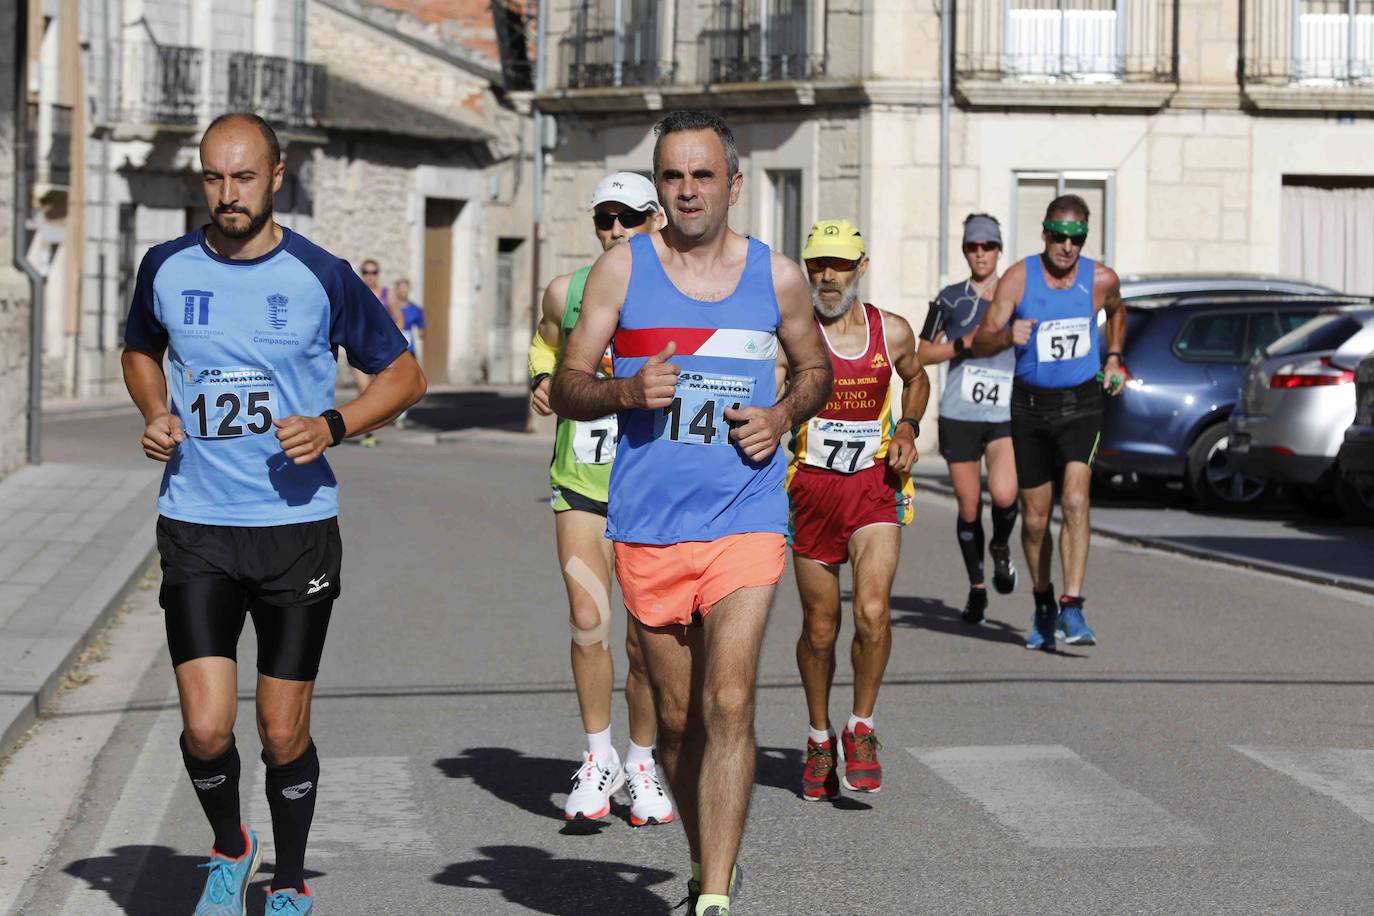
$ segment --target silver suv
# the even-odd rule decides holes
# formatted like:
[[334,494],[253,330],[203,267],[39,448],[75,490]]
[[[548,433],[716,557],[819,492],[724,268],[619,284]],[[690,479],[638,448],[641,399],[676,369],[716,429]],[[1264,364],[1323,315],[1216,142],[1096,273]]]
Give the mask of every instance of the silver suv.
[[1330,516],[1340,510],[1350,515],[1364,517],[1359,501],[1354,499],[1337,466],[1337,455],[1355,415],[1354,369],[1360,358],[1374,348],[1374,307],[1347,307],[1323,313],[1279,339],[1252,359],[1242,387],[1241,401],[1230,416],[1228,457],[1232,466],[1243,473],[1288,484],[1301,505],[1317,514]]

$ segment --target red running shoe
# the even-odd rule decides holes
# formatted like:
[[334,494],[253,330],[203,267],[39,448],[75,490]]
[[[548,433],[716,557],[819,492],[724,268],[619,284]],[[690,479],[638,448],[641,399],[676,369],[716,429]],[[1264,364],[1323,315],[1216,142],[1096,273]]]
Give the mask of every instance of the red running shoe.
[[815,801],[826,800],[838,796],[840,791],[836,757],[836,742],[833,736],[825,742],[818,744],[808,736],[805,767],[802,776],[802,797],[806,800]]
[[882,747],[873,730],[861,722],[852,733],[847,727],[842,733],[845,764],[844,787],[853,791],[876,793],[881,790],[882,770],[876,753]]

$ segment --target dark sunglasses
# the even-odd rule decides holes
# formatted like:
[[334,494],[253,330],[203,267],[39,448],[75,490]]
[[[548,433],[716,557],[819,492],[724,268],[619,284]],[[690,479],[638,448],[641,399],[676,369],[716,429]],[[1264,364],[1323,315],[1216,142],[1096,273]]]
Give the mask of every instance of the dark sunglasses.
[[973,251],[981,252],[996,251],[1000,251],[1001,246],[993,242],[971,242],[964,245],[964,251],[968,252]]
[[840,272],[848,272],[857,268],[859,261],[834,257],[819,257],[805,260],[805,264],[809,272],[820,273],[828,268]]
[[363,275],[377,275],[380,271],[377,269],[368,269],[364,268],[359,272]]
[[1055,232],[1051,232],[1049,236],[1050,241],[1055,244],[1061,244],[1066,241],[1071,242],[1074,247],[1081,248],[1085,243],[1087,238],[1087,234],[1072,235]]
[[652,211],[625,210],[619,213],[595,213],[592,218],[596,229],[602,231],[610,231],[618,220],[623,228],[630,229],[637,228],[646,222]]

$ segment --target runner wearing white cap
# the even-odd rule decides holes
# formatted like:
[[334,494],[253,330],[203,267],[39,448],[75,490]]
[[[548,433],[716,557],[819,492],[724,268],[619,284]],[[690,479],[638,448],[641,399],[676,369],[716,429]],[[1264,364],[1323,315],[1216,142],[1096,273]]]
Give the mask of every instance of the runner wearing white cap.
[[987,464],[987,488],[992,500],[993,537],[987,547],[994,561],[993,585],[1003,595],[1014,590],[1018,577],[1008,543],[1018,516],[1016,470],[1011,442],[1010,395],[1015,358],[1010,350],[985,358],[972,357],[970,346],[998,282],[998,263],[1003,244],[997,218],[980,212],[965,219],[962,249],[970,270],[970,278],[944,288],[931,304],[919,344],[919,358],[926,365],[950,362],[939,406],[939,448],[949,468],[958,506],[956,539],[968,573],[970,589],[962,616],[970,625],[982,623],[988,604],[984,572],[985,534],[982,519],[982,461]]
[[[559,560],[571,607],[572,669],[587,741],[565,808],[566,819],[596,821],[610,814],[610,797],[623,784],[628,786],[631,802],[630,821],[635,826],[672,821],[673,807],[660,783],[653,754],[656,729],[653,699],[633,626],[627,633],[628,670],[625,690],[629,714],[630,747],[623,764],[611,741],[611,703],[615,677],[610,650],[612,542],[605,538],[609,477],[618,435],[616,415],[588,422],[559,419],[550,474]],[[533,409],[541,415],[550,416],[549,388],[562,348],[579,316],[589,266],[552,280],[542,298],[542,318],[528,352]],[[603,178],[594,192],[590,207],[598,240],[605,251],[637,234],[657,231],[664,221],[655,186],[643,175],[619,171]],[[610,375],[609,352],[601,367]]]

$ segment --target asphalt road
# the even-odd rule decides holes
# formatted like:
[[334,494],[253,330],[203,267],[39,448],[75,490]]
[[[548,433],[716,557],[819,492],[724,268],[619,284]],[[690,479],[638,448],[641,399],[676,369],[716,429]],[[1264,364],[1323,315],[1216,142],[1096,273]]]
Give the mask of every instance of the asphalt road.
[[[811,805],[796,797],[807,721],[792,655],[800,614],[790,570],[782,583],[765,645],[758,704],[759,773],[742,859],[747,884],[737,914],[1076,913],[1344,913],[1368,911],[1374,884],[1366,852],[1374,835],[1374,682],[1367,651],[1374,638],[1374,597],[1107,542],[1094,546],[1086,592],[1101,646],[1046,656],[1020,647],[1031,612],[1028,591],[993,601],[990,624],[970,629],[957,620],[965,589],[949,500],[923,493],[893,595],[894,653],[877,712],[886,780],[882,794]],[[497,433],[439,446],[391,432],[378,449],[340,448],[331,458],[343,483],[344,595],[336,607],[317,694],[313,727],[324,765],[309,863],[322,914],[665,914],[683,895],[688,855],[678,826],[630,829],[622,807],[596,835],[567,834],[558,811],[583,740],[567,663],[568,634],[544,479],[547,445]],[[57,805],[64,815],[9,839],[0,851],[14,868],[51,840],[46,866],[29,869],[14,911],[27,914],[178,913],[192,910],[209,837],[177,754],[178,716],[152,588],[137,592],[91,682],[74,690],[0,773],[0,804],[10,825]],[[248,819],[269,833],[248,692],[238,727]],[[135,448],[122,429],[91,448]],[[848,712],[844,685],[831,705],[837,720]],[[618,699],[615,742],[628,740]],[[239,658],[255,657],[250,627]]]

